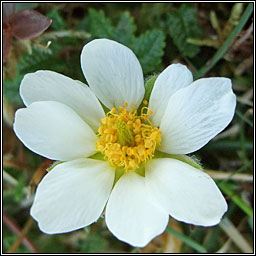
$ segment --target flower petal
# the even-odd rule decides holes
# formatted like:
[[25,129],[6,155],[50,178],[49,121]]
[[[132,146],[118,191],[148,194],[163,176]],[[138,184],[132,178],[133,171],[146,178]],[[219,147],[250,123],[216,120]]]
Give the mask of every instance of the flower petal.
[[189,69],[185,65],[177,64],[172,64],[165,69],[158,77],[155,82],[150,98],[149,103],[149,109],[153,111],[153,114],[151,119],[154,126],[159,126],[163,115],[165,111],[170,98],[176,91],[182,88],[187,86],[193,82],[193,76]]
[[231,87],[231,80],[227,78],[203,78],[194,82],[189,86],[178,91],[171,97],[160,125],[160,130],[163,132],[162,137],[161,151],[172,154],[185,154],[193,152],[199,149],[209,142],[214,137],[224,129],[231,121],[234,114],[236,103],[236,98]]
[[143,247],[152,239],[163,232],[167,225],[169,217],[167,213],[158,208],[153,204],[149,200],[146,190],[145,183],[145,178],[140,176],[133,171],[122,176],[115,185],[106,208],[106,223],[109,229],[118,239],[137,247]]
[[94,144],[97,139],[97,137],[88,125],[69,107],[61,103],[48,101],[36,102],[30,105],[26,108],[20,109],[16,112],[15,117],[14,130],[19,139],[23,142],[23,144],[36,153],[51,159],[58,160],[65,160],[63,161],[71,160],[76,158],[89,156],[95,152],[95,146]]
[[140,64],[135,55],[129,48],[114,41],[106,39],[96,39],[85,45],[82,51],[81,58],[81,64],[83,72],[88,82],[90,87],[95,94],[102,102],[105,105],[110,109],[116,107],[122,106],[126,102],[136,108],[138,107],[142,100],[145,92],[142,70]]
[[105,206],[112,188],[114,179],[114,168],[109,167],[106,162],[83,158],[60,164],[53,168],[43,179],[40,183],[37,189],[34,202],[31,209],[31,215],[39,222],[39,226],[42,231],[49,234],[69,232],[89,225],[97,220],[100,216]]
[[227,210],[227,204],[219,189],[209,175],[183,162],[173,159],[169,159],[159,159],[153,160],[148,164],[146,166],[146,170],[145,177],[148,188],[151,193],[152,198],[168,212],[171,216],[180,221],[197,225],[210,226],[218,224],[223,215]]
[[78,81],[72,79],[61,74],[51,71],[38,71],[36,72],[25,75],[25,76],[21,83],[20,89],[20,93],[25,105],[27,106],[36,101],[56,101],[64,104],[68,106],[74,110],[80,117],[95,130],[96,132],[100,125],[100,119],[105,116],[104,112],[97,98],[92,92],[89,87]]
[[10,23],[12,27],[13,33],[16,37],[23,40],[28,39],[30,39],[38,36],[44,32],[50,25],[52,22],[52,20],[46,17],[40,13],[36,11],[32,10],[23,10],[16,12],[10,19]]

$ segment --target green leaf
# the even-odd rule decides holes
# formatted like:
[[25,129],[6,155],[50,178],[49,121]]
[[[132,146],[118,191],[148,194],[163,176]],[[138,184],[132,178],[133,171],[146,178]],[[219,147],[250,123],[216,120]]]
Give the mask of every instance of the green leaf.
[[163,50],[165,46],[165,36],[163,32],[155,29],[154,30],[148,31],[141,35],[137,38],[134,45],[132,49],[138,58],[142,66],[144,73],[147,73],[158,70],[162,67],[160,66],[161,62],[161,59],[163,55],[164,51]]
[[135,25],[133,17],[131,16],[129,12],[124,12],[121,16],[118,24],[116,27],[113,31],[113,39],[131,48],[135,40],[135,36],[134,34],[136,30],[136,25]]
[[24,75],[27,73],[34,72],[38,70],[42,70],[42,69],[55,71],[58,72],[63,72],[64,67],[66,64],[59,58],[54,55],[62,49],[60,45],[53,43],[55,44],[51,45],[51,50],[43,48],[33,46],[32,49],[32,54],[26,53],[22,55],[18,64],[18,70],[19,74]]
[[141,30],[146,30],[146,29],[154,27],[155,28],[164,29],[166,24],[165,21],[165,13],[168,13],[172,7],[172,3],[168,2],[169,3],[143,3],[141,7],[140,13],[137,18],[138,19],[138,23]]
[[105,38],[112,39],[113,37],[113,28],[111,22],[111,20],[105,16],[104,12],[102,10],[98,11],[97,11],[94,9],[89,9],[88,21],[89,29],[89,30],[91,34],[94,38]]
[[202,36],[202,29],[200,25],[197,20],[196,13],[196,8],[189,4],[182,4],[179,9],[173,10],[170,13],[168,19],[169,33],[172,38],[174,43],[182,54],[191,58],[195,56],[199,53],[200,47],[191,44],[186,41],[188,38],[197,38]]
[[55,8],[51,9],[46,15],[47,17],[52,19],[53,20],[51,26],[51,28],[57,31],[58,30],[65,30],[67,28],[67,24],[66,22],[60,14],[58,10]]
[[89,253],[104,252],[104,251],[108,244],[108,242],[106,238],[100,234],[95,232],[96,233],[92,233],[85,239],[79,239],[78,242],[77,246],[80,250],[81,253]]

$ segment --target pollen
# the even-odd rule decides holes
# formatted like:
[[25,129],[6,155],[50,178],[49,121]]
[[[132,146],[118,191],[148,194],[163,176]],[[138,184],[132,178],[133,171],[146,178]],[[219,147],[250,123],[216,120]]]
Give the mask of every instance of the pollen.
[[100,126],[97,133],[98,141],[96,141],[96,151],[102,153],[111,166],[116,167],[122,167],[126,172],[138,169],[142,163],[144,163],[152,159],[156,148],[161,142],[161,136],[162,132],[151,124],[148,114],[144,113],[145,111],[152,115],[152,111],[145,107],[142,108],[139,116],[136,109],[131,108],[128,111],[128,103],[124,103],[124,107],[113,108],[107,113],[105,117],[100,120]]

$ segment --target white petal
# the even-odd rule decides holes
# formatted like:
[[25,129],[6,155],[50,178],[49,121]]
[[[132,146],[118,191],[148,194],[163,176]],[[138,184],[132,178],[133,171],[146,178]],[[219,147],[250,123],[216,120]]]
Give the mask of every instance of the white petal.
[[170,98],[176,91],[182,88],[187,86],[193,82],[193,76],[189,69],[185,65],[177,64],[172,64],[165,69],[158,77],[155,82],[150,98],[149,103],[149,109],[153,111],[153,115],[151,117],[152,122],[154,126],[158,126],[159,127],[162,117],[163,116]]
[[51,159],[58,160],[70,160],[81,157],[85,157],[91,155],[95,152],[95,146],[94,144],[97,138],[91,128],[70,108],[62,103],[51,101],[34,102],[26,108],[20,109],[16,112],[15,117],[14,130],[19,139],[23,142],[25,146],[36,153]]
[[148,164],[146,166],[146,172],[145,177],[148,188],[151,192],[151,194],[158,204],[162,206],[171,216],[180,221],[197,225],[210,226],[218,224],[222,216],[227,210],[227,204],[219,189],[209,175],[183,162],[173,159],[169,159],[159,159],[153,160]]
[[56,101],[64,104],[70,107],[88,124],[96,131],[100,125],[100,119],[105,116],[104,112],[97,98],[92,92],[88,86],[79,81],[74,80],[61,74],[51,71],[38,71],[34,73],[27,74],[21,82],[20,93],[25,105],[27,106],[34,102],[39,101]]
[[149,200],[146,189],[145,182],[145,178],[140,176],[134,172],[131,172],[122,176],[116,184],[112,192],[106,208],[106,223],[109,229],[118,239],[137,247],[144,247],[152,239],[164,231],[168,223],[168,214],[157,207]]
[[113,185],[114,177],[114,168],[109,167],[107,163],[103,161],[99,161],[91,159],[78,159],[72,161],[60,164],[51,170],[43,179],[38,186],[33,204],[31,210],[32,217],[38,221],[40,229],[44,232],[49,234],[69,232],[89,225],[97,220],[101,214],[109,197]]
[[144,88],[143,73],[140,64],[135,55],[130,49],[123,45],[114,41],[106,39],[96,39],[85,45],[82,51],[81,58],[81,64],[83,72],[92,90],[95,94],[102,102],[105,105],[110,109],[116,107],[122,106],[125,102],[137,108],[141,102],[143,98],[145,90]]
[[185,154],[193,152],[199,149],[209,142],[214,137],[224,129],[231,121],[234,114],[236,103],[236,98],[231,87],[231,80],[226,78],[203,78],[194,82],[189,86],[178,91],[171,97],[160,125],[160,129],[163,133],[162,136],[162,142],[160,150],[172,154]]

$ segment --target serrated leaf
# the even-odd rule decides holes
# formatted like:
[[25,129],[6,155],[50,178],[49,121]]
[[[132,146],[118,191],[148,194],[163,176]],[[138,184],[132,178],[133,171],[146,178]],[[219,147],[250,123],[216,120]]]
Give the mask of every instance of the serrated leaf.
[[170,8],[172,7],[172,3],[168,2],[170,3],[143,3],[141,7],[140,14],[138,17],[138,23],[141,30],[146,30],[146,29],[154,27],[155,28],[164,29],[166,25],[165,26],[165,21],[164,14],[169,12]]
[[47,17],[52,19],[53,20],[51,26],[52,29],[57,31],[59,30],[63,30],[67,29],[67,24],[66,22],[60,14],[58,10],[55,8],[51,9],[46,15]]
[[58,72],[62,72],[63,70],[63,65],[65,65],[62,60],[56,57],[55,53],[62,49],[57,46],[59,45],[52,45],[51,47],[51,51],[48,50],[50,49],[41,48],[33,46],[32,49],[32,54],[26,53],[22,55],[18,64],[18,70],[19,74],[23,74],[24,75],[27,73],[34,72],[41,69],[45,69],[52,70]]
[[113,39],[129,47],[132,47],[133,44],[135,39],[135,35],[134,34],[136,30],[136,25],[135,25],[133,17],[131,16],[129,12],[124,12],[121,16],[117,26],[116,27],[113,32]]
[[148,73],[154,71],[160,70],[161,58],[163,55],[163,49],[165,45],[165,37],[163,32],[158,30],[150,30],[152,31],[147,31],[136,39],[134,46],[132,48],[139,60],[142,66],[144,73]]
[[113,33],[113,28],[111,22],[111,20],[105,16],[104,12],[102,10],[98,11],[97,11],[94,9],[89,9],[89,14],[88,18],[89,30],[91,34],[94,38],[105,38],[112,39]]
[[202,36],[202,28],[197,20],[196,13],[196,9],[194,6],[187,4],[182,4],[179,9],[173,10],[170,12],[168,20],[169,29],[169,33],[172,38],[174,43],[180,51],[186,56],[191,58],[195,56],[199,53],[200,48],[187,42],[187,38],[197,38]]

